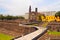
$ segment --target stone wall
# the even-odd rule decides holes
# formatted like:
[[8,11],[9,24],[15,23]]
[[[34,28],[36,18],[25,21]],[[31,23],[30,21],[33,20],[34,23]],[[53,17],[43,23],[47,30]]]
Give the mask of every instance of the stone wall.
[[60,22],[51,22],[47,25],[51,31],[58,31],[59,33],[60,29]]
[[13,22],[9,22],[5,21],[7,22],[3,21],[1,22],[0,20],[0,33],[2,33],[16,37],[28,34],[36,30],[37,29],[35,29],[31,27],[25,27],[19,26],[19,23]]

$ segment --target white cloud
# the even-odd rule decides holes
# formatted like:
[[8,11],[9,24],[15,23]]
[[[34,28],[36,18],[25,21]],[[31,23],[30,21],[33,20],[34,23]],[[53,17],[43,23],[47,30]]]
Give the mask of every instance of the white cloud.
[[[28,12],[28,9],[29,5],[32,5],[32,11],[35,7],[39,7],[37,5],[37,3],[40,3],[44,1],[45,0],[0,0],[0,7],[1,7],[7,10],[5,13],[1,13],[3,14],[7,15],[5,14],[16,15],[24,15],[24,13]],[[45,6],[43,7],[42,5],[42,8],[39,8],[41,12],[42,11],[53,10],[60,10],[59,7],[60,9],[60,0],[57,0],[59,1],[55,3],[50,5]]]
[[27,13],[28,7],[31,3],[32,4],[30,0],[12,0],[6,1],[8,0],[1,0],[3,1],[0,0],[1,4],[0,2],[0,6],[1,6],[5,8],[6,8],[7,12],[4,14],[9,14],[13,15],[11,14],[16,15],[23,15],[26,11]]
[[58,2],[45,6],[40,8],[40,11],[59,11],[60,9],[60,0]]

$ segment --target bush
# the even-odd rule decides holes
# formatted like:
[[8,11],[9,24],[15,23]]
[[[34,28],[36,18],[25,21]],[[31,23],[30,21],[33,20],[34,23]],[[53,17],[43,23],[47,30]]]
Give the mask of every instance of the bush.
[[4,20],[5,19],[9,20],[20,19],[26,19],[24,17],[20,16],[14,16],[8,15],[6,16],[0,15],[0,20]]
[[60,18],[60,11],[58,11],[57,13],[56,11],[55,17],[59,16]]

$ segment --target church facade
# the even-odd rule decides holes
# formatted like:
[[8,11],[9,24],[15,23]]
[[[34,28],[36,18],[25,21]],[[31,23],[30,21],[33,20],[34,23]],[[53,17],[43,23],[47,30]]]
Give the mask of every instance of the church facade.
[[35,11],[31,11],[31,6],[29,6],[29,20],[30,22],[34,21],[38,21],[39,19],[40,18],[37,16],[41,15],[45,15],[38,12],[38,8],[35,8]]

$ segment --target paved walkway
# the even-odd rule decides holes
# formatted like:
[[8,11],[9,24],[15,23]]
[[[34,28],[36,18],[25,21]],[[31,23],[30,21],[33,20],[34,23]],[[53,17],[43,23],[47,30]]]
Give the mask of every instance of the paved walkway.
[[23,26],[30,27],[34,27],[38,29],[38,30],[35,31],[31,33],[26,35],[19,38],[13,40],[31,40],[37,36],[41,34],[46,30],[48,29],[46,28],[34,26],[30,26],[19,24],[19,26]]

